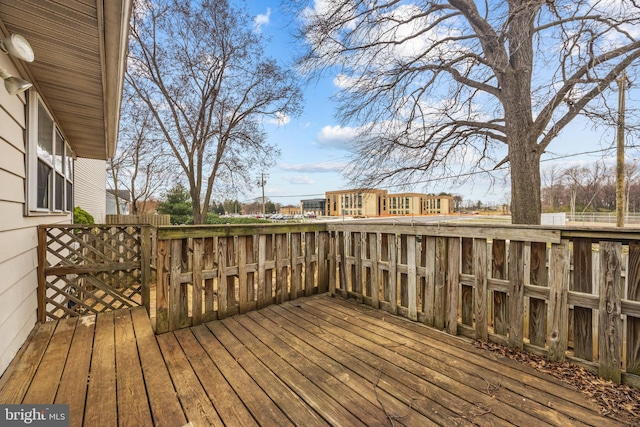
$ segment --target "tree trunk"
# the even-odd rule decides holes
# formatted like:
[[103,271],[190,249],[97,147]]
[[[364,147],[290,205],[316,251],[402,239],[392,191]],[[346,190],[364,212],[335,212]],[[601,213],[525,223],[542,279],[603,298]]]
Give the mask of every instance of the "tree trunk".
[[201,208],[200,198],[196,191],[190,191],[191,197],[192,205],[193,225],[200,225],[204,223],[204,220]]
[[536,225],[540,224],[541,206],[541,187],[540,156],[538,152],[537,135],[534,130],[531,111],[529,83],[530,78],[525,71],[513,73],[505,79],[505,90],[508,94],[505,103],[506,133],[509,149],[509,155],[511,182],[511,208],[513,224],[527,224]]
[[533,151],[521,149],[510,149],[511,185],[511,189],[512,197],[511,202],[512,224],[540,224],[541,210],[541,196],[540,159],[538,154]]
[[534,131],[531,98],[531,85],[533,65],[533,50],[532,39],[534,18],[542,2],[515,1],[509,1],[509,9],[513,17],[509,27],[509,65],[501,74],[503,85],[503,104],[505,111],[505,127],[508,146],[511,175],[511,207],[513,224],[540,224],[541,206],[541,189],[540,156],[537,144],[538,134]]

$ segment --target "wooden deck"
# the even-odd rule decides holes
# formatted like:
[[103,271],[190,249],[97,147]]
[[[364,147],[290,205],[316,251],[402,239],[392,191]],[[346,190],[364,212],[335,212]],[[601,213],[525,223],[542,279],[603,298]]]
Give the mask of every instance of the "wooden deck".
[[204,325],[155,336],[143,308],[122,311],[40,324],[0,380],[0,403],[69,403],[72,426],[144,426],[149,425],[182,426],[190,422],[193,426],[216,425],[240,426],[331,425],[343,426],[516,425],[531,426],[554,425],[620,425],[612,419],[599,416],[594,405],[583,396],[554,379],[515,362],[476,348],[472,343],[394,316],[326,294],[302,299]]

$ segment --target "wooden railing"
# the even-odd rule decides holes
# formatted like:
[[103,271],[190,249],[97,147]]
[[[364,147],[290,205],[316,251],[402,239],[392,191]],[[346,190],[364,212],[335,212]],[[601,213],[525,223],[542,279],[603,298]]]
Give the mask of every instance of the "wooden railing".
[[328,276],[327,265],[329,246],[329,235],[324,224],[305,224],[299,225],[270,224],[257,226],[233,225],[210,226],[160,227],[157,232],[158,254],[156,297],[156,332],[161,333],[256,309],[328,290]]
[[[410,225],[357,223],[326,223],[159,227],[157,233],[156,333],[162,333],[314,294],[329,291],[457,335],[487,340],[547,356],[550,360],[561,361],[566,358],[594,370],[605,378],[640,385],[640,230],[529,227],[497,225]],[[115,226],[42,226],[39,234],[39,311],[41,320],[123,307],[136,303],[150,307],[147,284],[151,276],[149,237],[145,227]]]
[[105,216],[105,224],[116,224],[123,225],[121,224],[143,225],[151,225],[155,226],[170,225],[170,215],[164,214],[133,214],[127,215],[109,214]]
[[149,284],[151,251],[150,228],[145,226],[91,225],[41,225],[38,229],[38,320],[44,321],[97,313],[142,305],[148,308],[150,304]]
[[328,227],[337,242],[336,259],[331,261],[330,291],[356,298],[364,303],[455,334],[491,341],[545,355],[551,360],[562,361],[567,357],[596,371],[604,378],[639,384],[640,361],[640,230],[612,231],[580,229],[502,226],[413,226],[370,224],[353,225],[337,224]]

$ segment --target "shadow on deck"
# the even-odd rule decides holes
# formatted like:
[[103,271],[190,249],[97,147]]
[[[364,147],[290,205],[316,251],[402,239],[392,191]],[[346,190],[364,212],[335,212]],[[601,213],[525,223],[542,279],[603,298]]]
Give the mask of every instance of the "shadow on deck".
[[155,336],[144,309],[140,308],[39,324],[0,380],[0,403],[69,403],[72,425],[163,425],[172,426],[229,425],[234,426],[337,425],[341,426],[404,425],[418,426],[439,425],[590,425],[595,426],[620,425],[613,419],[601,417],[583,395],[552,378],[510,360],[474,347],[470,342],[370,308],[324,294],[297,300],[203,325]]

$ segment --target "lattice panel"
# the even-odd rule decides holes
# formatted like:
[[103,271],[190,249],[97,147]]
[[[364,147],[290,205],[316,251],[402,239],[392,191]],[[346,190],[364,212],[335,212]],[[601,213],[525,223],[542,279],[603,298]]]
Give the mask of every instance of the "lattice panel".
[[141,255],[142,235],[140,226],[74,226],[46,227],[44,237],[40,237],[40,244],[46,243],[45,259],[40,262],[45,265],[44,272],[45,291],[41,297],[41,306],[46,312],[46,318],[55,320],[63,318],[97,313],[142,305],[142,274]]

